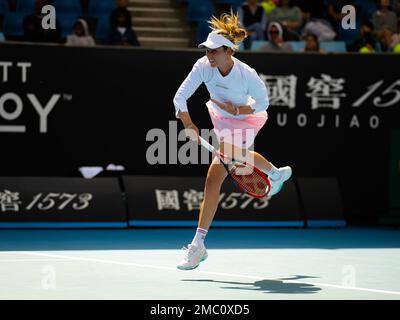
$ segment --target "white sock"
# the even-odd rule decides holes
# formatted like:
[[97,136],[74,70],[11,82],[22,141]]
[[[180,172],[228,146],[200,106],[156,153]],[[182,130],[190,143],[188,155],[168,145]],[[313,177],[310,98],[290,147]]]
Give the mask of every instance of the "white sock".
[[271,180],[277,180],[281,178],[281,172],[271,163],[270,162],[271,166],[271,169],[267,174]]
[[193,239],[191,244],[197,246],[195,247],[199,247],[204,246],[204,240],[208,231],[204,229],[200,228],[197,228],[195,236]]

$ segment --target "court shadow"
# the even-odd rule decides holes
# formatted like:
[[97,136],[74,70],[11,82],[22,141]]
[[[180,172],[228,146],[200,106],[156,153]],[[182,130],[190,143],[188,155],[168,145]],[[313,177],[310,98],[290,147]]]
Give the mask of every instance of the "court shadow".
[[[310,294],[315,293],[322,290],[321,288],[309,283],[296,282],[300,279],[313,278],[318,278],[313,276],[305,276],[298,275],[288,278],[281,278],[274,280],[269,279],[254,281],[256,282],[236,282],[222,281],[207,279],[185,279],[181,281],[188,281],[205,282],[225,284],[235,286],[224,286],[220,288],[224,289],[235,290],[240,290],[261,291],[265,293],[284,294]],[[286,281],[297,281],[295,282],[284,282]]]

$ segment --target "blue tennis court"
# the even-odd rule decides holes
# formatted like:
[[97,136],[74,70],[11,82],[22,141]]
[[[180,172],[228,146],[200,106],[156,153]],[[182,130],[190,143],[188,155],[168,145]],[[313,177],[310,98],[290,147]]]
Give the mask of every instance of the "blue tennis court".
[[318,299],[373,299],[400,300],[400,231],[393,229],[357,228],[331,229],[271,229],[267,228],[249,229],[211,229],[206,245],[210,256],[194,271],[179,271],[176,266],[182,256],[181,248],[192,234],[192,229],[170,229],[88,230],[8,230],[0,232],[0,299],[131,299],[178,300],[225,299],[229,300]]

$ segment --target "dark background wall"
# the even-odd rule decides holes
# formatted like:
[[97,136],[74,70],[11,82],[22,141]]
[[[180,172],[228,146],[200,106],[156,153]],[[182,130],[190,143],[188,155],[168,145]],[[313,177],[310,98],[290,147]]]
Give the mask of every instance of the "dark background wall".
[[[182,176],[205,175],[208,165],[149,165],[146,160],[146,150],[153,143],[146,140],[146,133],[153,128],[161,128],[168,132],[168,122],[175,120],[172,99],[177,89],[190,70],[195,61],[203,55],[203,51],[190,51],[100,48],[69,48],[52,46],[0,45],[0,62],[13,62],[8,69],[8,82],[1,76],[0,98],[9,93],[15,93],[23,103],[22,113],[16,119],[8,120],[0,115],[1,167],[0,176],[81,176],[77,167],[97,165],[104,166],[110,163],[125,165],[126,174]],[[386,55],[314,55],[296,54],[278,55],[262,53],[237,53],[236,57],[256,69],[258,73],[270,76],[295,76],[295,106],[289,107],[277,98],[276,79],[268,79],[273,104],[268,109],[269,121],[256,140],[256,148],[278,166],[291,165],[296,176],[315,177],[337,177],[342,193],[346,218],[350,221],[372,222],[388,210],[389,178],[389,154],[391,130],[400,126],[400,60],[398,56]],[[322,79],[325,75],[330,76],[331,92],[324,97],[331,102],[337,94],[340,102],[339,109],[324,107],[313,108],[310,95],[313,91],[309,85],[311,78]],[[200,128],[212,128],[205,104],[209,95],[202,85],[189,101],[190,114]],[[61,96],[48,116],[47,132],[40,132],[40,119],[27,94],[34,95],[43,106],[57,93]],[[24,133],[1,132],[4,125],[25,125]],[[25,83],[21,81],[21,68],[17,67],[17,62],[30,62]],[[3,100],[3,113],[14,113],[16,103]],[[364,102],[357,107],[352,104],[364,96]],[[335,80],[342,78],[342,83],[333,90]],[[319,125],[322,118],[326,119],[324,125]],[[326,89],[320,89],[320,97]]]

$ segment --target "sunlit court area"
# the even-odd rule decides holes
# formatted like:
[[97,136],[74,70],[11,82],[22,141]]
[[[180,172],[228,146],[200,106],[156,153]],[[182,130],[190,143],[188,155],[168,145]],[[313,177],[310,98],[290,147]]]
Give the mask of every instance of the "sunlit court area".
[[[0,0],[0,300],[154,300],[154,305],[138,305],[146,315],[189,317],[205,311],[209,316],[231,312],[246,317],[254,301],[305,300],[400,300],[400,0],[389,0],[135,0]],[[182,302],[218,304],[218,308],[200,309]]]
[[399,271],[399,231],[365,228],[325,229],[212,229],[208,242],[209,258],[193,271],[178,270],[175,266],[182,256],[180,247],[192,233],[190,229],[110,230],[3,230],[0,259],[1,267],[1,299],[99,299],[202,300],[288,300],[296,299],[373,300],[399,300],[400,286],[397,275]]

